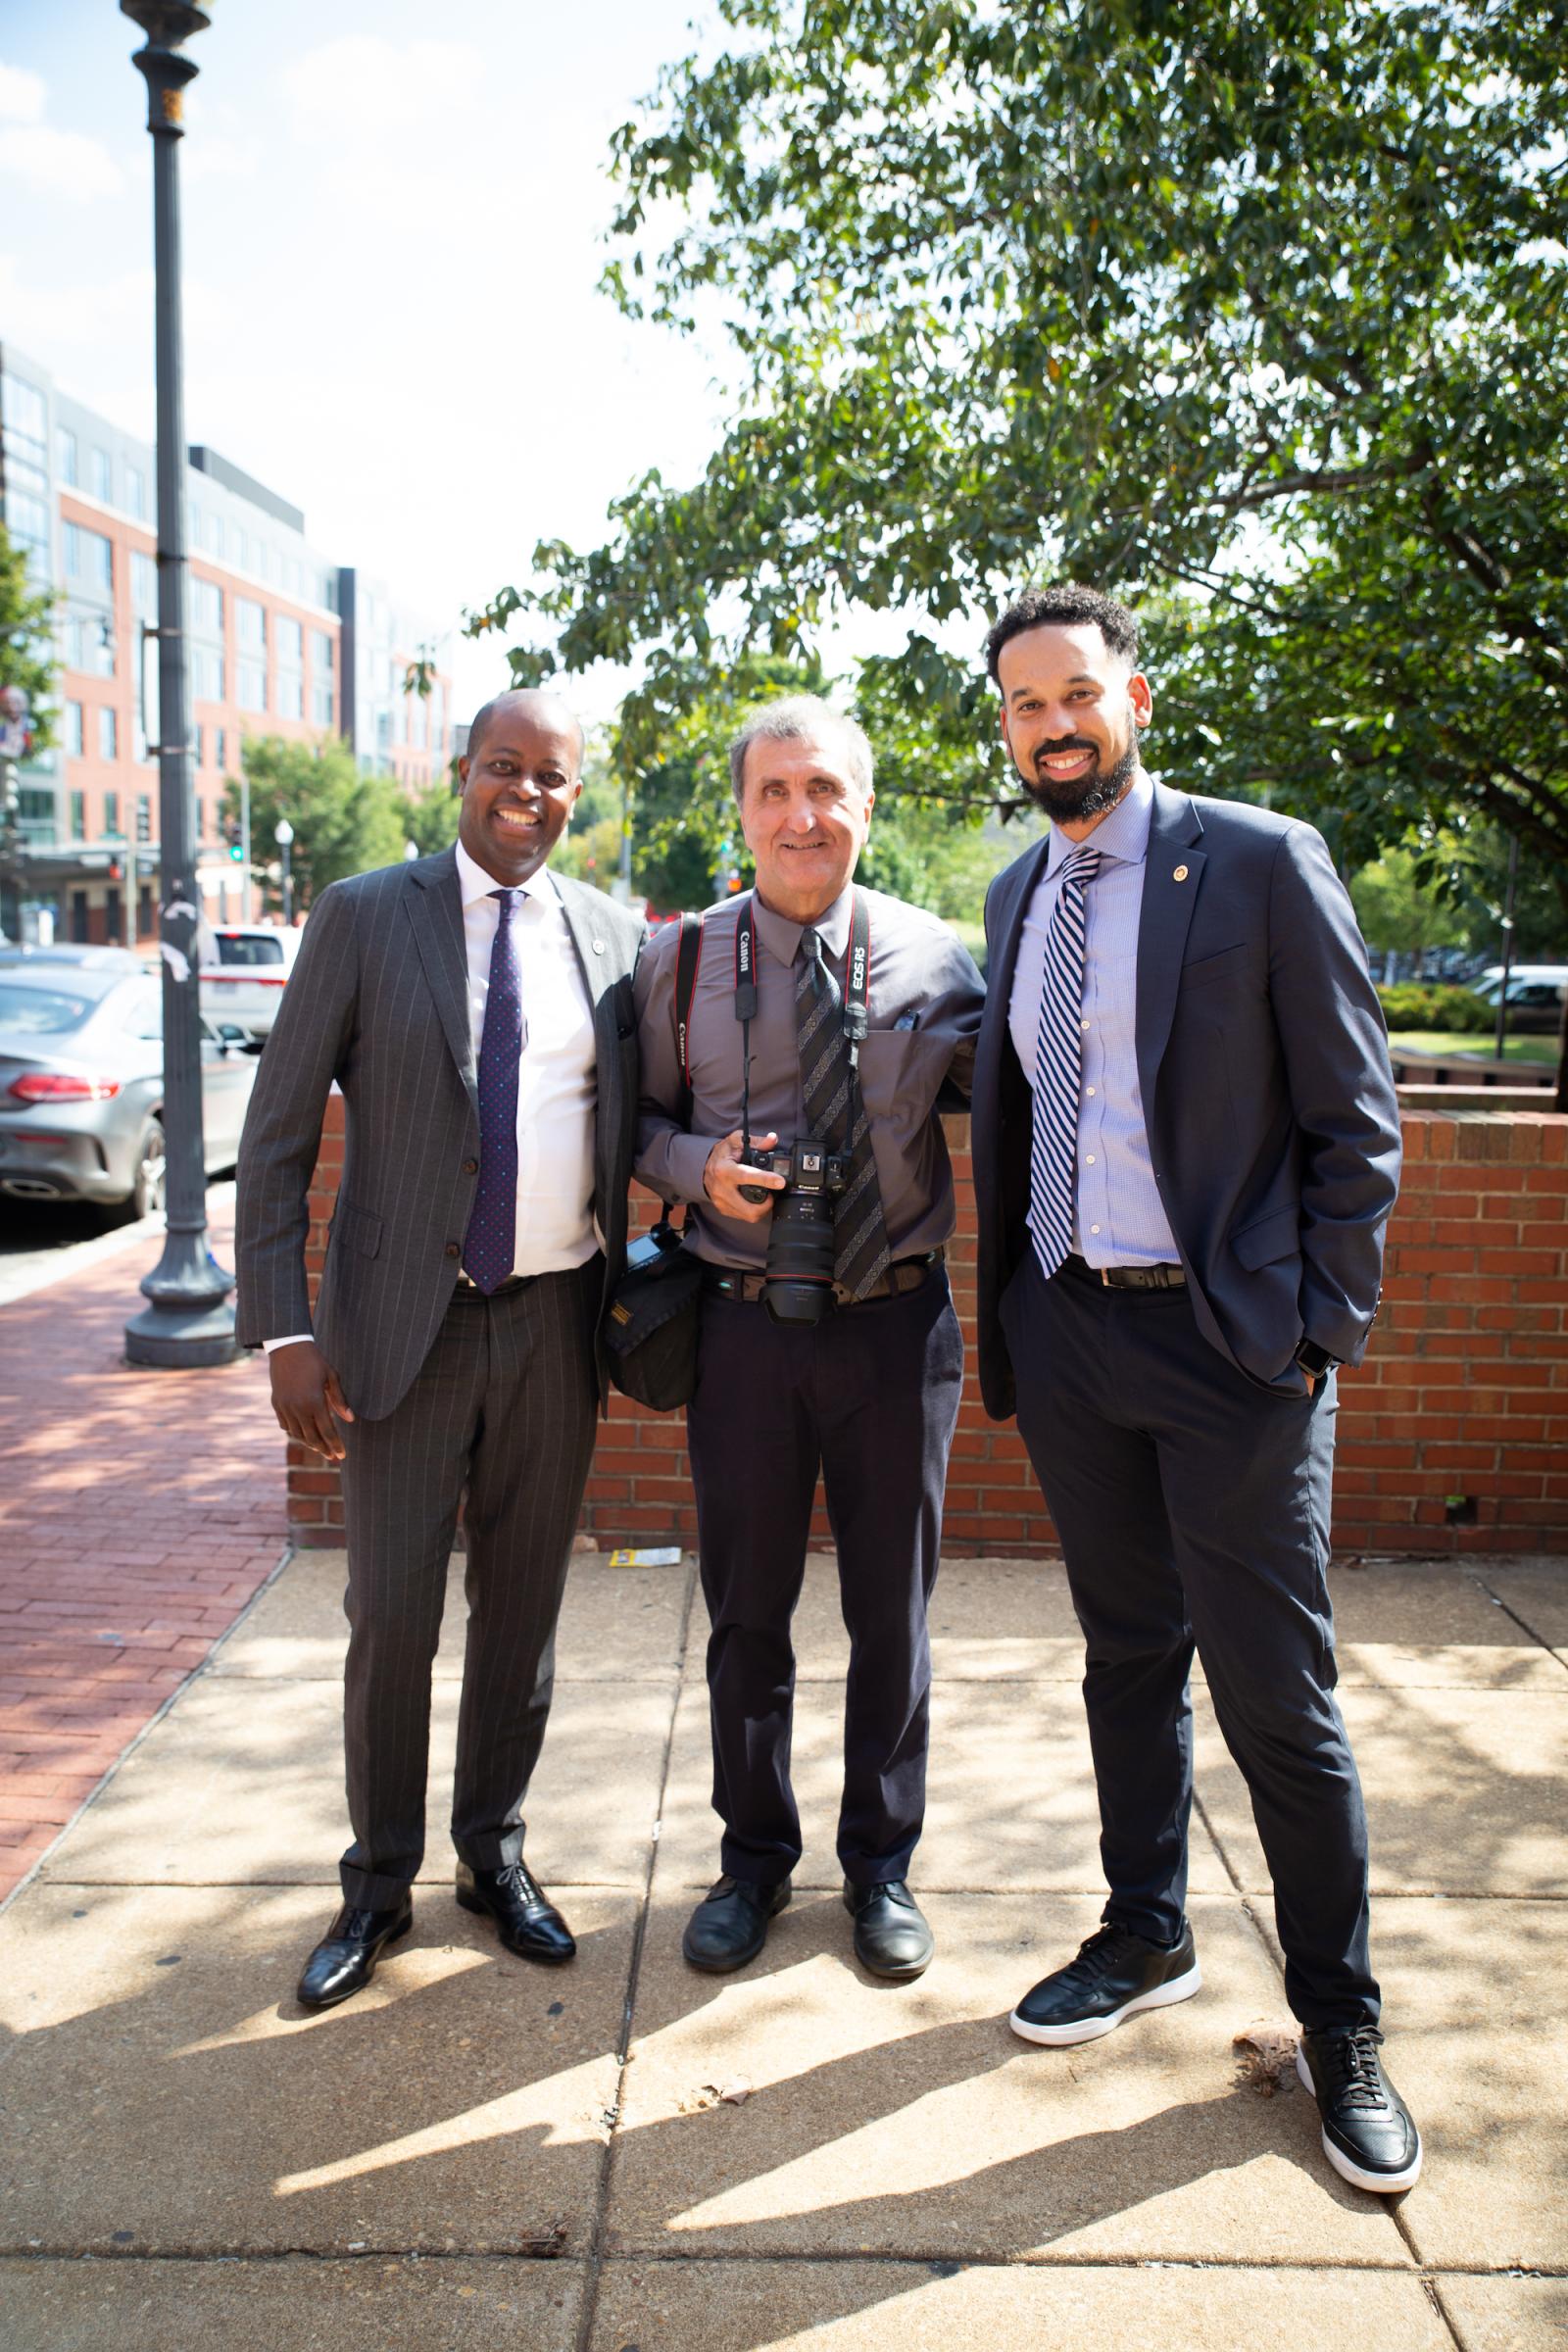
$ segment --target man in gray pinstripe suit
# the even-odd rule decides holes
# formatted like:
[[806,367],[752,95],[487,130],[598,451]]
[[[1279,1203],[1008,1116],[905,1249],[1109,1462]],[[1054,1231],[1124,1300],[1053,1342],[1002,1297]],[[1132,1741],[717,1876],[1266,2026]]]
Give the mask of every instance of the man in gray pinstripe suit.
[[[556,1622],[606,1379],[599,1327],[622,1264],[638,1086],[632,981],[644,928],[624,907],[546,868],[580,790],[581,727],[553,695],[511,693],[484,707],[471,727],[457,846],[437,856],[334,884],[318,899],[254,1090],[240,1157],[237,1246],[240,1342],[268,1348],[274,1409],[290,1438],[342,1464],[349,1569],[345,1725],[351,1843],[341,1862],[343,1905],[304,1969],[299,1997],[310,2008],[333,2006],[368,1983],[381,1950],[412,1926],[411,1889],[422,1857],[431,1671],[460,1502],[465,1504],[468,1620],[453,1815],[459,1903],[493,1919],[508,1950],[549,1964],[573,1957],[572,1936],[524,1864],[522,1803],[543,1740],[552,1690]],[[305,1276],[308,1198],[327,1097],[335,1081],[347,1107],[345,1163],[313,1329]]]

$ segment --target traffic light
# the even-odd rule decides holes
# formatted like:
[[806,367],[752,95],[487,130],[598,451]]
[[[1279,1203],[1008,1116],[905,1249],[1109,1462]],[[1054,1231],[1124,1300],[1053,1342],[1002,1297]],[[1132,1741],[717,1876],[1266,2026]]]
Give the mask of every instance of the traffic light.
[[230,819],[225,822],[224,830],[230,861],[238,863],[243,862],[244,853],[243,837],[241,827],[237,820]]
[[151,844],[152,836],[151,806],[150,796],[138,796],[135,822],[135,838],[139,845]]

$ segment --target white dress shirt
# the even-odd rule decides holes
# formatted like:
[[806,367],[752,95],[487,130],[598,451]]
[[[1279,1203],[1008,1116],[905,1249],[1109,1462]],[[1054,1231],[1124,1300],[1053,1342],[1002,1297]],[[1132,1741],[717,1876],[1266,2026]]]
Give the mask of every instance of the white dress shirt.
[[1135,1024],[1138,939],[1153,793],[1151,777],[1140,768],[1125,796],[1080,845],[1053,825],[1046,863],[1023,922],[1009,1002],[1009,1035],[1032,1089],[1042,1008],[1046,942],[1060,887],[1060,867],[1079,846],[1094,846],[1102,863],[1085,892],[1086,934],[1081,1031],[1082,1056],[1072,1249],[1094,1267],[1177,1263],[1180,1255],[1153,1179],[1136,1057]]
[[[518,1167],[514,1273],[528,1276],[573,1268],[585,1262],[599,1246],[592,1209],[597,1065],[591,1000],[553,877],[543,866],[517,893],[512,931],[519,964],[523,1028],[517,1102]],[[499,921],[498,882],[458,844],[456,854],[465,928],[470,1031],[475,1069],[481,1043],[492,951]],[[313,1336],[305,1332],[264,1343],[267,1353]]]

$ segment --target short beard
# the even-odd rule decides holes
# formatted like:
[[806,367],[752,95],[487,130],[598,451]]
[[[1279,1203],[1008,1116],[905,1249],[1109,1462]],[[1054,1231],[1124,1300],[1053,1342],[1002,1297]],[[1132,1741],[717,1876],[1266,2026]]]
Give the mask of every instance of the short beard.
[[1125,752],[1107,771],[1097,766],[1083,778],[1059,783],[1041,771],[1030,777],[1020,768],[1020,777],[1029,796],[1053,820],[1063,824],[1101,815],[1118,804],[1139,768],[1139,749],[1135,732]]

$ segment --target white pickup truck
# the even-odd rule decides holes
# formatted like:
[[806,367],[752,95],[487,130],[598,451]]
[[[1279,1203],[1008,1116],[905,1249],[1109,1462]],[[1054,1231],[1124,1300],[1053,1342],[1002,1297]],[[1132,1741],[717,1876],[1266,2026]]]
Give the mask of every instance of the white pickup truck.
[[252,1039],[264,1040],[270,1032],[299,947],[301,931],[270,925],[214,926],[209,941],[204,937],[200,978],[202,1011],[219,1030],[239,1030]]

